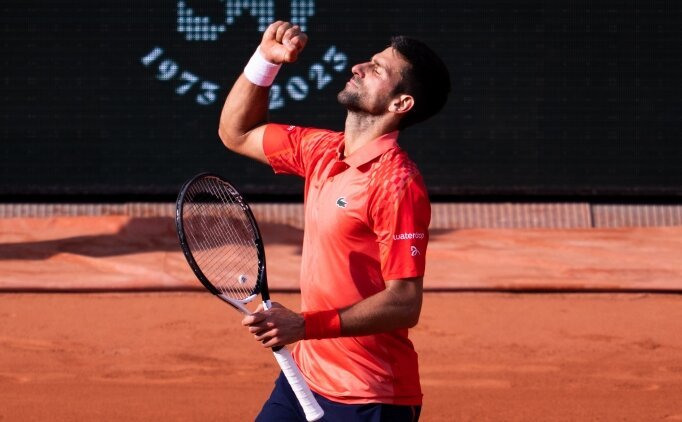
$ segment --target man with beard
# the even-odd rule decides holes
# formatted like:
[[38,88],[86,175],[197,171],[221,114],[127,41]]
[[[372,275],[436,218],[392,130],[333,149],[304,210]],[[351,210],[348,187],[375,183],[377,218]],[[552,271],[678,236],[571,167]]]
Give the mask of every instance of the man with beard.
[[[348,110],[343,132],[266,123],[269,88],[281,64],[295,62],[307,43],[307,36],[296,26],[279,20],[268,27],[256,52],[229,93],[221,115],[219,133],[226,148],[269,165],[278,173],[294,174],[305,178],[305,226],[301,275],[301,314],[274,303],[270,310],[261,309],[241,321],[265,348],[296,343],[291,353],[325,413],[324,420],[363,421],[418,421],[422,402],[417,357],[407,331],[418,322],[421,306],[430,210],[428,195],[418,168],[397,145],[398,132],[439,112],[445,103],[450,89],[449,73],[440,58],[422,42],[402,36],[392,38],[390,46],[373,56],[370,61],[352,66],[352,76],[337,99]],[[260,421],[305,421],[301,407],[282,374],[256,420]]]

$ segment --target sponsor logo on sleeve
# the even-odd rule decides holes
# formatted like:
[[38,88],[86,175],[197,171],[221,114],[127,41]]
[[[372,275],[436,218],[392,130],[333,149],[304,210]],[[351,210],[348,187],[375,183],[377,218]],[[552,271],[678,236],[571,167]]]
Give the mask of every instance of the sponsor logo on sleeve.
[[423,239],[425,238],[425,234],[420,232],[416,232],[412,233],[404,232],[406,233],[394,234],[393,236],[393,240],[406,240]]

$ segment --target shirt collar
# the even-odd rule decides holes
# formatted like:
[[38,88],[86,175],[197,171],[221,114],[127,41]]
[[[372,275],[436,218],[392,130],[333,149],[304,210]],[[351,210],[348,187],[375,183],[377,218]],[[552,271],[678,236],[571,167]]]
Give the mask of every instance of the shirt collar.
[[[375,159],[394,147],[398,146],[397,139],[400,132],[396,130],[381,136],[368,143],[349,156],[341,160],[351,167],[357,168]],[[344,147],[343,143],[339,146],[338,157],[341,157]]]

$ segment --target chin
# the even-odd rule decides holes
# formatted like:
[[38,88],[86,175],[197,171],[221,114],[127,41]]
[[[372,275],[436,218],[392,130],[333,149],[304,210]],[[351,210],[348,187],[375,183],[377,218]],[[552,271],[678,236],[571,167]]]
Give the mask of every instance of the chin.
[[360,100],[358,94],[349,92],[344,89],[337,94],[337,101],[346,108],[350,110],[357,110],[360,108],[359,105]]

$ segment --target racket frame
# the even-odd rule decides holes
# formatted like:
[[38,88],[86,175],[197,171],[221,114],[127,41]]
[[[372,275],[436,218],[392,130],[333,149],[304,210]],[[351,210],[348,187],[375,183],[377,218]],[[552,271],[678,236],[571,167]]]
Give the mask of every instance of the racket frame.
[[[194,176],[183,185],[176,201],[176,227],[182,250],[185,257],[195,275],[208,291],[247,316],[252,314],[245,305],[254,300],[260,293],[264,309],[271,309],[271,304],[267,281],[267,276],[264,245],[258,225],[251,209],[237,189],[231,184],[218,175],[205,172]],[[257,252],[258,268],[258,274],[254,289],[249,296],[241,300],[237,300],[224,294],[208,280],[191,253],[185,234],[183,222],[183,205],[185,196],[189,187],[193,185],[196,180],[204,178],[214,178],[229,188],[231,194],[247,216],[254,230],[254,240]],[[316,400],[287,348],[283,346],[272,347],[273,353],[280,367],[283,372],[303,409],[308,421],[316,421],[324,417],[324,412]]]
[[[195,275],[206,289],[245,315],[252,314],[244,305],[248,304],[260,294],[265,309],[270,309],[271,305],[268,287],[264,245],[258,225],[251,209],[237,189],[231,184],[216,174],[205,172],[196,175],[183,184],[176,202],[176,228],[183,253]],[[251,295],[241,300],[234,299],[224,294],[215,286],[208,279],[200,268],[192,254],[185,233],[183,221],[183,203],[188,190],[198,179],[214,178],[229,189],[231,196],[244,212],[251,224],[254,231],[254,241],[257,253],[258,267],[257,281]]]

